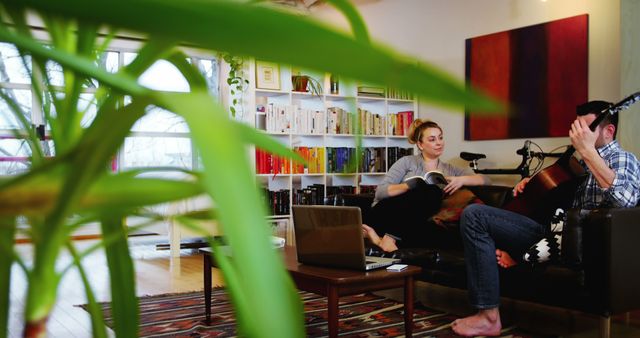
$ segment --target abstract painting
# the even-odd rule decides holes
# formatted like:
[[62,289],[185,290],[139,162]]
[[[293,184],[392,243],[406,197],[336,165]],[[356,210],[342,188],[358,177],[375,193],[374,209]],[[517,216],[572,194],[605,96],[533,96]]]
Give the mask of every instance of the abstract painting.
[[586,14],[549,22],[472,38],[466,40],[466,83],[504,103],[508,110],[504,112],[483,112],[465,111],[465,140],[481,140],[567,136],[570,124],[575,118],[575,109],[577,105],[587,101],[588,93],[588,15]]

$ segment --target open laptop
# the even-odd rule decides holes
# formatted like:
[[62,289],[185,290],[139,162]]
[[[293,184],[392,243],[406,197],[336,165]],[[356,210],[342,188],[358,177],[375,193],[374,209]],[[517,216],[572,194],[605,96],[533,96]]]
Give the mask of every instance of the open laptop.
[[364,242],[362,230],[361,210],[357,207],[312,205],[293,205],[293,219],[298,260],[301,264],[318,265],[331,267],[350,268],[362,270],[369,270],[388,266],[400,261],[399,259],[365,256]]

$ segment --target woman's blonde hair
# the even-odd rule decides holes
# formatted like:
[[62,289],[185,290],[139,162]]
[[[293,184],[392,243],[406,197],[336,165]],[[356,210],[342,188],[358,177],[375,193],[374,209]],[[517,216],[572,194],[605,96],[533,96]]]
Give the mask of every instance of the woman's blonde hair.
[[430,120],[426,120],[416,119],[410,124],[407,137],[410,144],[415,144],[421,140],[423,131],[429,128],[438,128],[442,132],[443,132],[442,128],[435,122]]

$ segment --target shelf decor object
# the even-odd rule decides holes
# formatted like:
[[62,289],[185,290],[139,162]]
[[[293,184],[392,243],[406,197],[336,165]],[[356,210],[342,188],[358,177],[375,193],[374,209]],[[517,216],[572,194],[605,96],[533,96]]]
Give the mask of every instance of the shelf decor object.
[[260,61],[256,60],[256,88],[263,89],[280,90],[280,74],[279,65],[275,63]]

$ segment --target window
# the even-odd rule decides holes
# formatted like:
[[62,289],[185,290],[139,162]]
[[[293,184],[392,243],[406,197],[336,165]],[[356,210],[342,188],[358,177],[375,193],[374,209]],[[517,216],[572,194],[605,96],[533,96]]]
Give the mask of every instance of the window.
[[[119,163],[122,168],[155,166],[176,167],[189,169],[198,168],[197,155],[193,148],[189,135],[189,129],[183,118],[173,113],[158,107],[153,106],[147,108],[145,116],[138,120],[132,129],[132,133],[125,141],[124,148],[120,155]],[[166,61],[160,59],[138,79],[141,84],[150,88],[168,91],[185,92],[189,91],[189,84],[173,65]],[[213,95],[218,96],[218,65],[216,59],[190,58],[189,62],[198,66],[205,78]],[[135,53],[124,52],[123,57],[125,66],[135,58]]]
[[[56,117],[52,94],[59,98],[63,95],[64,76],[60,65],[50,61],[45,66],[48,79],[55,89],[59,87],[61,92],[45,95],[41,104],[33,104],[39,97],[31,83],[30,71],[33,66],[29,58],[22,59],[14,45],[0,42],[0,89],[5,97],[17,103],[24,114],[22,122],[14,114],[4,99],[0,96],[0,175],[15,175],[27,170],[29,166],[30,149],[24,137],[27,128],[43,124],[44,116]],[[144,116],[132,127],[131,131],[118,155],[115,168],[124,168],[159,166],[176,167],[190,169],[198,166],[199,161],[190,139],[188,126],[182,117],[158,107],[147,107]],[[140,83],[150,88],[172,91],[189,91],[189,85],[173,65],[166,61],[160,59],[138,79]],[[78,108],[84,114],[80,125],[87,128],[96,116],[97,106],[95,96],[99,83],[94,80],[88,80],[83,85]],[[198,66],[204,76],[211,92],[214,96],[219,97],[218,70],[218,60],[213,57],[193,56],[187,61]],[[110,72],[116,72],[135,58],[136,54],[125,49],[114,48],[102,54],[98,61],[99,65]],[[42,144],[47,156],[52,156],[56,153],[51,143],[45,139]],[[50,132],[50,125],[45,125],[45,138]]]

